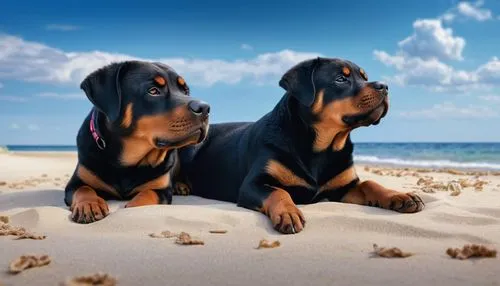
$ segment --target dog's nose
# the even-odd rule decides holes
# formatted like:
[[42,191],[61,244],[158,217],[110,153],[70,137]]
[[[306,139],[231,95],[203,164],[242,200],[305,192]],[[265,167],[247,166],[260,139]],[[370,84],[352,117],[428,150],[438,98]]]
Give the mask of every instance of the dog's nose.
[[377,90],[388,90],[388,85],[382,82],[378,82],[378,81],[373,83],[373,88]]
[[193,100],[188,103],[188,107],[190,111],[197,115],[208,115],[210,111],[210,105],[202,101]]

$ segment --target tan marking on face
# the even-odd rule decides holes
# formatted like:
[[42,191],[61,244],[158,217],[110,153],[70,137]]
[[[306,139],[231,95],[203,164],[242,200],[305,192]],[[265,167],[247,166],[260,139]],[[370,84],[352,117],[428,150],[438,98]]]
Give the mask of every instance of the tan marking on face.
[[362,76],[365,81],[368,81],[368,78],[366,72],[365,73],[364,69],[361,68],[360,71],[361,76]]
[[103,181],[96,175],[91,171],[84,166],[80,164],[79,164],[77,168],[77,176],[86,184],[94,189],[108,193],[118,198],[122,198],[122,197],[114,188]]
[[351,166],[339,174],[335,176],[328,181],[323,185],[320,187],[319,191],[321,192],[335,190],[342,187],[347,185],[353,181],[354,180],[358,178],[354,166]]
[[149,166],[156,167],[162,163],[166,157],[166,156],[168,152],[167,150],[159,149],[153,149],[139,162],[139,166]]
[[323,108],[324,92],[324,91],[322,88],[316,95],[315,100],[312,106],[312,110],[313,114],[319,114]]
[[342,120],[342,116],[346,114],[355,114],[359,111],[355,107],[352,97],[348,97],[343,99],[333,101],[323,106],[323,109],[318,114],[319,121],[312,125],[316,132],[316,137],[312,147],[315,152],[320,152],[326,150],[339,133],[343,132],[342,136],[338,136],[335,148],[341,148],[339,150],[343,148],[345,141],[350,130],[345,125]]
[[349,68],[347,67],[343,67],[342,70],[343,75],[347,77],[349,76],[351,72]]
[[151,190],[155,190],[164,189],[170,186],[171,184],[170,172],[167,173],[157,178],[147,182],[133,189],[131,193],[130,194],[140,193],[144,191]]
[[[167,152],[154,151],[157,149],[154,142],[155,138],[174,141],[178,138],[186,136],[187,132],[191,132],[198,124],[197,119],[190,114],[187,107],[183,105],[167,113],[159,115],[143,116],[135,122],[136,127],[131,136],[123,139],[123,148],[121,156],[121,161],[123,165],[128,166],[141,164],[145,164],[153,166],[158,165],[165,159]],[[196,143],[199,137],[194,135],[193,138],[189,138],[174,148],[179,148]],[[169,151],[169,148],[164,148],[163,151]]]
[[156,76],[154,79],[154,80],[157,84],[161,86],[165,86],[166,85],[166,81],[164,77],[160,76]]
[[180,75],[177,79],[177,81],[179,85],[184,86],[185,85],[185,81]]
[[[346,141],[351,130],[342,120],[342,117],[346,115],[357,115],[371,110],[381,103],[382,96],[370,87],[366,86],[356,95],[343,98],[344,99],[334,100],[326,104],[323,103],[323,96],[317,99],[313,106],[313,111],[320,111],[315,113],[318,117],[318,122],[312,125],[316,132],[316,137],[312,147],[315,152],[320,152],[326,150],[332,144],[333,151],[338,151],[344,148]],[[314,108],[317,103],[321,101],[322,109]],[[318,94],[319,95],[325,91],[321,90]]]
[[274,178],[284,186],[301,186],[307,188],[311,187],[305,180],[299,177],[295,174],[289,169],[285,166],[279,162],[271,159],[268,162],[266,166],[266,172]]
[[350,133],[350,132],[349,128],[348,130],[344,130],[337,133],[334,138],[332,142],[332,150],[334,151],[338,151],[343,149]]
[[131,126],[133,118],[133,113],[132,109],[133,105],[132,103],[129,103],[126,107],[123,119],[121,125],[124,128],[128,128]]
[[131,137],[123,140],[122,142],[123,146],[121,155],[120,160],[123,166],[134,166],[139,164],[139,162],[143,162],[143,160],[148,154],[150,152],[156,147],[150,143],[147,138],[141,138]]

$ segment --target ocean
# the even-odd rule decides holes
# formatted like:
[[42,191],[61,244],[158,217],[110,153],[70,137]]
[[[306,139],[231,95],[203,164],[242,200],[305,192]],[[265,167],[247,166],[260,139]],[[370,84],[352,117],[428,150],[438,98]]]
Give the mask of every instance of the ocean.
[[[500,143],[355,143],[355,161],[361,163],[415,167],[436,168],[480,169],[481,170],[500,170]],[[42,146],[30,145],[32,146],[13,145],[9,145],[5,147],[11,151],[17,151],[28,152],[32,151],[39,152],[43,151],[54,152],[69,152],[76,151],[76,146],[52,146],[46,145]]]

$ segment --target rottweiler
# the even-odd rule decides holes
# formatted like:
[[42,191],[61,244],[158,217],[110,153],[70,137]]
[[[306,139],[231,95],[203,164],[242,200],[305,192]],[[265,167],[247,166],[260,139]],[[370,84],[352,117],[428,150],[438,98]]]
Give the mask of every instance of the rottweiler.
[[129,200],[124,207],[133,207],[157,204],[171,204],[172,198],[171,176],[178,167],[178,148],[202,142],[207,135],[210,106],[206,103],[191,97],[189,87],[183,78],[171,67],[162,63],[141,61],[123,61],[110,64],[92,72],[81,82],[80,86],[93,106],[80,128],[77,135],[78,162],[75,170],[65,189],[65,203],[70,206],[72,220],[78,223],[90,223],[103,219],[109,212],[106,199]]
[[308,204],[326,200],[379,207],[404,213],[419,212],[425,207],[420,197],[412,193],[403,193],[386,188],[373,181],[360,181],[353,164],[353,145],[349,133],[358,127],[376,125],[387,113],[389,106],[387,85],[379,81],[368,82],[368,74],[353,62],[344,59],[319,57],[300,62],[287,71],[278,83],[286,92],[274,109],[255,122],[241,122],[210,124],[210,133],[202,144],[185,147],[179,153],[182,168],[175,186],[175,194],[191,194],[207,198],[237,203],[239,207],[260,211],[269,217],[275,229],[284,234],[298,233],[305,227],[305,217],[295,204]]

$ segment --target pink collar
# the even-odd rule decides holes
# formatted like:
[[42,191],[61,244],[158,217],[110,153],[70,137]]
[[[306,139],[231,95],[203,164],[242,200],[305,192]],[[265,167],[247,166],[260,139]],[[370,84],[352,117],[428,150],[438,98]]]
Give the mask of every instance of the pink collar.
[[98,111],[94,108],[91,115],[90,124],[90,130],[93,137],[99,149],[104,150],[106,147],[106,143],[102,137],[102,136],[99,131],[98,126]]

